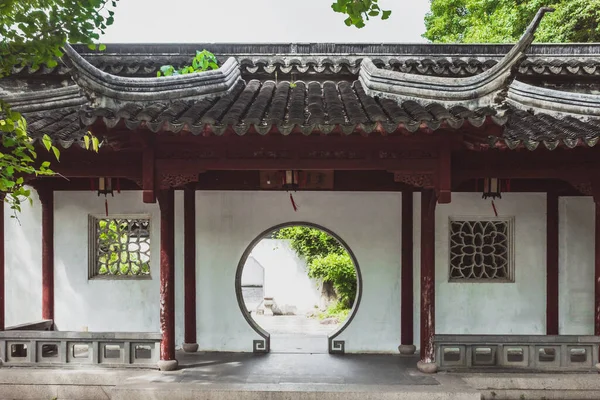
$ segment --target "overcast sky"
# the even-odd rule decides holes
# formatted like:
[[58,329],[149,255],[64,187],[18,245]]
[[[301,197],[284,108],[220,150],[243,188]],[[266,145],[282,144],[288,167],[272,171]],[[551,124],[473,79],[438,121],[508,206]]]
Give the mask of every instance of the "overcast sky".
[[115,15],[115,22],[100,40],[105,43],[185,43],[216,42],[399,42],[407,43],[426,42],[421,36],[424,31],[423,18],[429,7],[429,0],[380,0],[380,7],[392,10],[392,15],[387,21],[370,20],[365,28],[345,27],[344,15],[331,11],[332,0],[128,0],[120,0]]

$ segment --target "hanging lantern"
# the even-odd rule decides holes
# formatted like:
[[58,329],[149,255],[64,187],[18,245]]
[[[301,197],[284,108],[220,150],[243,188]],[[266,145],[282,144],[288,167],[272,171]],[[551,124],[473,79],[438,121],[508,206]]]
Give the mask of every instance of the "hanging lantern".
[[[296,191],[299,187],[299,171],[288,170],[283,172],[282,183],[282,187],[287,191]],[[290,201],[294,210],[294,211],[298,211],[298,207],[293,197],[292,193],[290,193]]]
[[501,184],[499,178],[484,178],[483,192],[482,199],[492,198],[492,200],[496,198],[501,198]]
[[99,197],[102,193],[106,196],[110,194],[110,195],[114,197],[112,178],[109,178],[101,177],[99,178],[98,179],[98,188],[97,192]]
[[290,191],[291,190],[295,191],[298,189],[299,185],[299,173],[298,171],[288,170],[289,171],[284,171],[283,176],[283,181],[282,183],[283,187],[286,191]]

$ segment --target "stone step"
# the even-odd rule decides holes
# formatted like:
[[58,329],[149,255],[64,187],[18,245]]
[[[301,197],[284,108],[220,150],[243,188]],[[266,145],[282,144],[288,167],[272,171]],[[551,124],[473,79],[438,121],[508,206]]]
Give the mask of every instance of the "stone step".
[[396,385],[302,384],[218,384],[184,383],[173,383],[125,384],[113,387],[110,392],[110,400],[136,400],[161,399],[184,400],[328,400],[480,400],[482,395],[478,392],[463,386],[459,387],[450,387],[438,385],[424,385],[420,386]]

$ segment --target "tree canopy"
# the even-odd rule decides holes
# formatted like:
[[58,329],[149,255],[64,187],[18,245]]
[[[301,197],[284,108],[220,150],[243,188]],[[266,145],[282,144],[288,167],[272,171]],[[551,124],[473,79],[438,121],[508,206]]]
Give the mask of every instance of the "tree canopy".
[[[62,56],[61,47],[67,42],[75,42],[87,44],[95,48],[94,41],[100,38],[107,26],[113,23],[114,8],[119,0],[3,0],[0,4],[0,78],[9,74],[15,65],[27,65],[34,69],[44,64],[50,67],[57,66],[57,57]],[[20,211],[22,198],[31,200],[30,191],[25,188],[24,175],[52,175],[49,162],[40,163],[36,161],[37,155],[31,138],[27,133],[27,125],[25,119],[17,112],[12,111],[9,104],[0,98],[0,193],[6,195],[6,200],[14,211]],[[43,143],[46,149],[53,152],[58,161],[60,153],[48,136],[44,136]],[[97,140],[93,137],[91,141],[97,151]],[[90,136],[86,136],[86,144],[90,143]]]
[[600,0],[431,0],[431,9],[425,18],[426,31],[423,36],[433,42],[450,43],[506,43],[518,41],[540,7],[547,6],[554,8],[555,12],[545,15],[536,33],[536,42],[600,42]]

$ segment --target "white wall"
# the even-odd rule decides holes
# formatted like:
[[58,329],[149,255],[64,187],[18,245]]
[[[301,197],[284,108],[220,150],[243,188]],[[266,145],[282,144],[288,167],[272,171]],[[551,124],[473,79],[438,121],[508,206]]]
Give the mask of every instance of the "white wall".
[[8,204],[4,203],[5,229],[5,291],[6,326],[11,326],[41,320],[42,295],[41,272],[41,206],[37,195],[34,191],[32,195],[33,207],[26,202],[22,206],[23,210],[16,219],[10,217],[14,215]]
[[339,338],[346,341],[346,351],[397,352],[400,328],[399,313],[399,259],[401,194],[397,193],[392,194],[301,192],[293,194],[300,210],[294,212],[287,194],[282,192],[197,192],[198,313],[198,339],[201,350],[252,351],[252,340],[259,338],[246,322],[239,309],[235,296],[235,271],[244,251],[251,241],[264,231],[278,224],[295,221],[313,222],[328,228],[340,236],[354,252],[363,271],[363,299],[354,320]]
[[319,306],[321,292],[319,282],[308,277],[308,269],[305,260],[301,259],[291,247],[288,240],[268,239],[262,239],[252,250],[251,255],[264,269],[264,297],[273,297],[276,304],[283,309],[291,310],[295,307],[298,315],[312,311]]
[[265,278],[265,269],[253,256],[253,254],[250,254],[245,263],[242,272],[241,282],[241,286],[264,286]]
[[595,206],[591,197],[566,197],[560,199],[559,230],[560,228],[559,247],[559,333],[564,334],[594,334],[594,268]]
[[[235,271],[248,244],[261,233],[277,224],[295,221],[313,222],[330,229],[346,241],[357,257],[363,276],[363,298],[354,321],[340,336],[349,352],[395,352],[400,338],[400,194],[301,192],[294,194],[300,210],[294,212],[285,193],[269,192],[197,192],[197,296],[198,340],[202,350],[252,351],[252,340],[259,338],[243,318],[235,297]],[[448,283],[448,218],[452,216],[492,216],[490,201],[483,201],[479,194],[454,193],[451,205],[438,205],[436,214],[436,329],[438,333],[507,333],[542,334],[545,328],[545,195],[507,193],[496,203],[500,216],[515,216],[515,283]],[[103,214],[104,198],[87,192],[60,192],[55,194],[55,286],[56,322],[59,330],[130,331],[159,331],[159,209],[157,204],[143,204],[140,192],[124,192],[109,199],[109,213],[147,213],[151,215],[151,280],[87,280],[87,214]],[[593,330],[593,258],[594,212],[591,198],[561,198],[560,207],[560,333],[590,334]],[[33,207],[25,206],[18,221],[10,218],[10,210],[5,211],[7,326],[38,320],[41,316],[41,208],[35,194]],[[176,344],[183,342],[183,211],[182,193],[177,192],[176,199]],[[416,193],[414,234],[415,244],[415,342],[419,342],[419,275],[420,199]]]
[[[546,200],[544,194],[504,193],[501,199],[495,200],[499,217],[514,217],[515,247],[515,283],[464,283],[448,282],[449,243],[448,230],[449,217],[485,216],[490,217],[494,216],[490,200],[483,200],[479,193],[452,193],[452,203],[436,206],[436,258],[436,280],[435,290],[436,334],[545,334],[545,323],[546,215]],[[420,194],[415,194],[415,225],[414,247],[416,268],[414,281],[415,297],[415,342],[419,341],[420,287]]]

